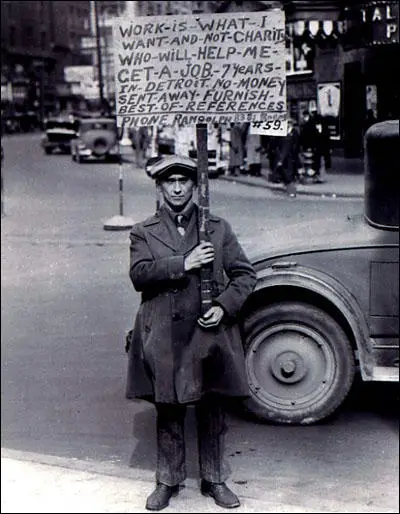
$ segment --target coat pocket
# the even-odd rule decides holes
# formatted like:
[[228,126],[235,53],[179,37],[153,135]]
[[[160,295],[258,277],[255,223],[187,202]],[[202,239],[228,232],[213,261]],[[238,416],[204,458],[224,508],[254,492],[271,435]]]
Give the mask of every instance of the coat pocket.
[[152,299],[141,304],[139,314],[140,312],[140,328],[142,332],[146,334],[150,333],[153,321],[154,303],[155,299]]

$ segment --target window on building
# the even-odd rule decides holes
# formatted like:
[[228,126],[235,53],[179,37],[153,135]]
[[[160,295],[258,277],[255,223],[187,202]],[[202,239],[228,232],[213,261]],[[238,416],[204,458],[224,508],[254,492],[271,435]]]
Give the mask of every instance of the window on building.
[[40,46],[43,51],[46,47],[46,33],[45,31],[41,31],[40,34]]
[[286,71],[287,75],[302,74],[306,74],[313,73],[314,69],[315,45],[313,41],[303,37],[290,36],[286,38]]
[[9,29],[9,45],[12,47],[14,47],[16,43],[16,27],[12,26]]
[[29,25],[27,26],[26,26],[23,32],[23,37],[24,43],[28,46],[32,44],[33,42],[33,35],[34,33],[33,26]]

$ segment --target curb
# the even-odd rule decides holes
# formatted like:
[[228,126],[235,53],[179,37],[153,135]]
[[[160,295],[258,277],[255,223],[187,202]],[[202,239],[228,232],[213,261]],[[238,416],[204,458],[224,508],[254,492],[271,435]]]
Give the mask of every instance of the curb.
[[[279,184],[271,184],[264,178],[265,182],[258,182],[252,181],[244,177],[230,177],[226,175],[221,175],[217,178],[230,182],[244,184],[253,187],[265,188],[277,193],[281,194],[285,194],[285,190],[283,186]],[[297,186],[297,196],[301,195],[308,196],[313,196],[335,198],[364,198],[363,194],[355,192],[351,193],[343,192],[335,192],[331,190],[329,191],[325,189],[318,191],[311,191],[300,189],[298,189],[305,186]],[[314,185],[310,186],[313,187]]]

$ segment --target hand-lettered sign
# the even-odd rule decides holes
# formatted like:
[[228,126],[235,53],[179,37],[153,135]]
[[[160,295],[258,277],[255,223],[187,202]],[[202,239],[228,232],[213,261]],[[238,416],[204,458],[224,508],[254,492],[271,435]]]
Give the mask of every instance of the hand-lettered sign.
[[115,57],[116,103],[117,122],[119,126],[130,127],[157,125],[193,126],[199,123],[268,122],[278,131],[286,119],[285,31],[284,12],[280,8],[261,12],[140,17],[131,20],[119,17],[113,25]]

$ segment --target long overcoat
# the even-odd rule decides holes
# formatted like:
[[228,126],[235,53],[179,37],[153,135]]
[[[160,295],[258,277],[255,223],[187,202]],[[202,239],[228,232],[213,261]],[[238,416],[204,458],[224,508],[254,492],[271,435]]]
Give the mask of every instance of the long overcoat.
[[126,395],[129,399],[140,398],[162,403],[188,403],[198,401],[204,394],[212,392],[230,396],[248,396],[249,392],[245,368],[243,347],[237,317],[245,301],[255,286],[256,275],[228,222],[221,218],[209,215],[209,237],[215,248],[213,266],[212,295],[215,301],[223,307],[225,315],[218,327],[213,329],[203,329],[197,323],[201,307],[199,270],[184,271],[184,258],[199,243],[197,226],[198,214],[197,205],[184,237],[180,235],[165,207],[161,206],[157,213],[143,222],[134,225],[130,234],[130,277],[136,290],[142,293],[141,304],[136,314],[132,338],[130,346]]

